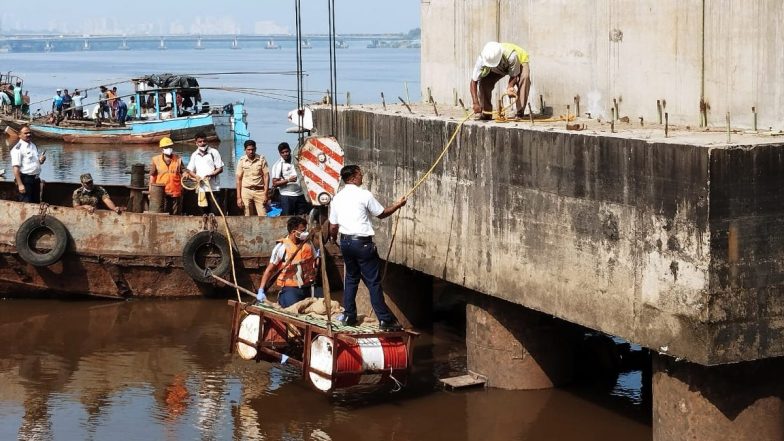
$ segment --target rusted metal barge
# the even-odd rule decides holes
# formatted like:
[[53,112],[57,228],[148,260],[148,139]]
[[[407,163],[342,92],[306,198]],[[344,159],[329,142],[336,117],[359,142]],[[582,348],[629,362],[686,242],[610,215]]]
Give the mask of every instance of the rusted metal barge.
[[[126,212],[119,215],[107,210],[97,210],[92,214],[71,207],[71,195],[77,184],[46,182],[42,198],[50,204],[46,207],[14,201],[16,191],[13,181],[0,182],[0,254],[0,296],[88,295],[119,298],[136,297],[175,297],[208,295],[234,291],[213,283],[207,278],[194,273],[193,269],[208,267],[225,274],[229,264],[225,242],[225,224],[221,218],[206,219],[200,215],[172,216],[160,214]],[[231,210],[226,218],[234,241],[234,260],[238,282],[245,286],[256,286],[276,239],[285,233],[286,218],[265,218],[238,216]],[[67,238],[62,256],[50,265],[38,266],[25,261],[18,248],[17,234],[26,220],[40,215],[56,219],[66,228]],[[55,248],[59,239],[55,233],[31,235],[29,247],[46,250]],[[128,206],[131,191],[127,186],[104,185],[117,206]],[[197,213],[195,193],[187,192],[184,203],[186,213]],[[216,195],[224,201],[236,197],[234,189],[224,189]]]

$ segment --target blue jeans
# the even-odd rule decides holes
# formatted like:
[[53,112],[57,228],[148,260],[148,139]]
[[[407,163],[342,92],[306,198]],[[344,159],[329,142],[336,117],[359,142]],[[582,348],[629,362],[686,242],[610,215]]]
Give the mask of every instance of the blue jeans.
[[293,196],[288,196],[280,195],[280,203],[282,211],[281,215],[285,216],[300,215],[306,215],[310,209],[310,204],[308,204],[304,196],[305,195]]
[[[305,287],[301,288],[295,287],[283,287],[279,293],[278,298],[278,302],[281,307],[285,308],[311,296],[311,291],[310,287]],[[316,298],[323,298],[323,292],[322,287],[316,287],[314,289]]]
[[340,245],[344,260],[345,269],[344,292],[344,316],[348,318],[356,318],[357,314],[356,301],[356,296],[360,279],[364,282],[369,291],[372,308],[380,321],[394,321],[395,317],[389,310],[384,300],[381,284],[380,260],[375,245],[371,239],[361,240],[353,240],[341,237]]

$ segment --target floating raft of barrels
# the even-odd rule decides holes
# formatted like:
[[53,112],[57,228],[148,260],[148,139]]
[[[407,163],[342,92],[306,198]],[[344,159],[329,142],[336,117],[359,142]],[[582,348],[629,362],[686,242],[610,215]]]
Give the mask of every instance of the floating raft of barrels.
[[326,319],[309,315],[293,314],[264,305],[253,305],[230,300],[228,304],[234,307],[230,346],[230,351],[236,351],[242,358],[250,360],[289,363],[302,369],[303,378],[320,391],[326,392],[355,387],[364,389],[390,387],[398,389],[406,384],[412,360],[411,342],[416,333],[409,331],[381,331],[375,324],[362,324],[358,326],[343,326],[333,323],[329,327]]

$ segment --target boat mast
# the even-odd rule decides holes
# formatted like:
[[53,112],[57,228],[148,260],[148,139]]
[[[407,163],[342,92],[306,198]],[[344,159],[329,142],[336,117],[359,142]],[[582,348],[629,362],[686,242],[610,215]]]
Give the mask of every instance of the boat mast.
[[304,121],[304,102],[302,60],[302,37],[301,14],[301,0],[295,0],[296,45],[296,60],[297,82],[297,105],[298,127],[298,145],[301,146],[304,144],[304,129],[303,125]]

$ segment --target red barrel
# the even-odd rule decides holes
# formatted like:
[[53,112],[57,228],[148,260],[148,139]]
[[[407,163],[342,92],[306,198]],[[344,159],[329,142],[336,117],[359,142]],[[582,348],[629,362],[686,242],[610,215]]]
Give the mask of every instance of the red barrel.
[[[404,384],[408,374],[408,351],[405,340],[400,337],[386,337],[358,338],[355,342],[351,343],[339,339],[335,341],[327,336],[322,335],[315,338],[311,344],[310,357],[310,367],[330,377],[311,371],[309,375],[311,383],[318,389],[325,391],[362,385],[367,386],[379,386],[392,383]],[[333,360],[336,367],[333,373]]]

